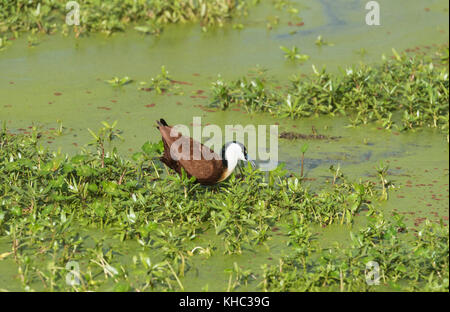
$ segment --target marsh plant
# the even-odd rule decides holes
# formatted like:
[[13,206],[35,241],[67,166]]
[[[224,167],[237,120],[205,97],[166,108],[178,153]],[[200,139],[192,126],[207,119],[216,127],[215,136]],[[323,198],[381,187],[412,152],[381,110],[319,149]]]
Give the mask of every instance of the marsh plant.
[[[449,265],[448,259],[449,233],[448,228],[442,224],[433,224],[428,221],[415,240],[400,239],[404,226],[400,218],[396,221],[387,221],[379,211],[368,218],[368,226],[356,232],[352,231],[350,246],[344,247],[337,244],[333,247],[323,249],[316,243],[310,240],[303,243],[307,248],[297,248],[295,254],[291,256],[283,257],[278,265],[265,266],[261,286],[266,291],[375,291],[392,290],[415,291],[448,291]],[[380,266],[380,285],[370,285],[366,280],[365,265],[371,261],[376,261]],[[311,253],[317,255],[312,258]]]
[[255,1],[239,0],[235,1],[225,0],[200,0],[196,1],[186,0],[166,0],[144,1],[125,0],[101,1],[90,1],[78,0],[79,9],[79,25],[69,25],[65,23],[68,12],[66,8],[67,0],[43,0],[38,2],[23,0],[15,1],[0,1],[0,33],[30,31],[34,33],[40,33],[51,34],[59,31],[65,34],[73,32],[76,37],[92,32],[102,32],[109,35],[114,32],[123,31],[130,25],[140,23],[135,29],[140,32],[158,35],[166,24],[177,23],[198,22],[205,30],[209,27],[215,25],[222,26],[233,17],[247,14],[248,7]]
[[143,80],[140,84],[141,86],[140,90],[151,91],[155,90],[158,94],[162,94],[170,91],[176,94],[182,94],[182,92],[177,84],[179,82],[173,79],[170,75],[169,71],[168,71],[163,64],[160,69],[160,73],[154,77],[152,77],[148,83]]
[[[233,105],[239,105],[248,111],[267,112],[278,117],[302,118],[306,117],[328,115],[332,116],[341,115],[348,116],[351,127],[375,122],[387,129],[395,128],[402,131],[411,131],[425,127],[436,128],[448,136],[449,122],[449,82],[448,67],[439,59],[430,59],[429,57],[400,55],[394,51],[394,58],[383,57],[383,63],[374,66],[366,65],[346,69],[337,74],[328,73],[325,68],[319,70],[313,65],[314,74],[306,77],[294,75],[291,79],[291,85],[286,89],[277,88],[274,83],[270,83],[262,77],[255,77],[251,79],[244,77],[233,82],[219,80],[212,86],[212,98],[213,104],[225,110]],[[286,51],[289,58],[295,58],[296,51]]]
[[[187,290],[186,279],[214,255],[235,255],[269,248],[268,242],[273,239],[273,227],[282,227],[290,255],[279,258],[279,264],[248,269],[235,263],[224,272],[223,290],[241,290],[247,287],[268,291],[319,290],[323,289],[350,290],[372,290],[364,281],[364,268],[367,261],[373,260],[380,263],[383,288],[407,290],[448,290],[448,226],[427,224],[416,237],[402,237],[409,234],[400,217],[390,221],[375,208],[383,188],[375,180],[350,181],[344,174],[335,174],[334,183],[325,184],[320,191],[312,191],[304,181],[280,167],[270,172],[268,180],[265,173],[248,166],[242,168],[241,176],[233,175],[225,182],[213,187],[201,187],[192,179],[167,172],[157,158],[162,151],[161,143],[146,143],[130,158],[121,157],[110,144],[117,135],[116,123],[111,125],[104,123],[97,133],[91,132],[95,141],[72,156],[42,148],[37,126],[30,135],[12,135],[4,125],[0,133],[0,232],[11,248],[0,254],[0,259],[12,261],[18,273],[10,288],[24,290],[73,291],[109,290],[122,291]],[[367,213],[369,224],[353,234],[351,246],[322,249],[317,245],[313,228],[337,224],[353,225],[357,214]],[[72,273],[68,262],[78,264],[79,283],[66,284],[66,275]]]
[[282,46],[280,46],[280,48],[285,54],[284,53],[285,58],[294,61],[304,62],[307,61],[309,58],[309,56],[305,54],[301,54],[299,50],[296,46],[294,46],[290,49],[286,47]]
[[97,133],[93,132],[92,130],[88,128],[89,133],[90,133],[94,140],[91,144],[96,146],[101,160],[101,165],[103,169],[104,165],[105,153],[106,144],[111,145],[112,140],[117,138],[123,140],[119,133],[120,133],[120,130],[115,129],[117,124],[117,120],[110,125],[107,121],[102,121],[103,128],[99,129]]
[[305,155],[309,148],[309,145],[306,143],[302,145],[301,150],[301,167],[300,176],[303,177],[304,175],[304,165]]
[[326,41],[322,36],[323,35],[319,35],[316,40],[315,43],[316,45],[320,47],[325,46],[334,46],[334,44]]
[[377,174],[380,180],[380,183],[382,187],[382,191],[380,199],[383,200],[387,200],[388,198],[388,190],[390,187],[394,187],[393,182],[388,180],[387,181],[387,176],[389,167],[388,166],[383,164],[384,163],[380,163],[376,168]]
[[117,77],[113,77],[113,78],[109,80],[105,80],[105,82],[112,86],[118,87],[123,86],[132,82],[133,82],[133,80],[127,76],[121,78]]

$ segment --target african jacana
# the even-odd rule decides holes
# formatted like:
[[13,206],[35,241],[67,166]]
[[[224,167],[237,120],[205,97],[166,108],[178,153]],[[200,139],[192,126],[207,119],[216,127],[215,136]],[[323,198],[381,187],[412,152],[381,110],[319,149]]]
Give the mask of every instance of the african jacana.
[[[235,141],[226,143],[222,149],[221,158],[209,148],[191,138],[182,135],[167,124],[164,119],[160,119],[157,123],[164,145],[164,152],[161,161],[180,175],[182,167],[189,178],[194,176],[197,182],[204,185],[211,185],[223,181],[229,177],[237,165],[239,160],[245,161],[249,161],[246,149],[244,145]],[[175,158],[171,152],[175,152]],[[187,145],[189,148],[182,148]]]

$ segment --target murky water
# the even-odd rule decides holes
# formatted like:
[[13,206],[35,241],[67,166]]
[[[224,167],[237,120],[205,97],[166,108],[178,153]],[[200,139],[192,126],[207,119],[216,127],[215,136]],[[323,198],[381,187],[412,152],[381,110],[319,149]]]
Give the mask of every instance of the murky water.
[[[252,10],[250,16],[237,21],[245,26],[243,30],[236,30],[230,25],[203,33],[198,25],[168,26],[159,38],[142,35],[132,30],[106,38],[98,33],[82,39],[66,38],[57,35],[40,37],[38,46],[28,47],[25,36],[0,53],[0,121],[6,121],[10,130],[26,132],[28,126],[37,125],[48,131],[45,137],[45,143],[55,149],[60,147],[69,152],[75,152],[90,140],[87,128],[98,129],[102,120],[111,121],[117,120],[126,142],[119,144],[120,151],[125,154],[135,152],[146,140],[157,141],[159,135],[153,121],[162,117],[170,123],[191,125],[193,116],[200,116],[204,124],[280,124],[279,131],[310,133],[313,125],[321,134],[342,137],[336,141],[311,141],[305,164],[306,172],[312,187],[320,188],[330,176],[328,166],[339,164],[345,173],[355,178],[372,176],[380,160],[390,164],[391,178],[396,186],[384,208],[388,214],[394,211],[405,214],[409,225],[420,224],[422,216],[437,220],[441,217],[448,221],[448,174],[449,148],[442,134],[428,130],[406,134],[381,130],[375,125],[345,129],[346,119],[330,117],[280,121],[268,115],[247,114],[242,111],[208,111],[203,108],[211,104],[207,96],[212,82],[219,74],[226,79],[234,79],[247,74],[256,67],[268,69],[270,74],[283,85],[291,74],[310,73],[312,63],[319,67],[325,66],[333,71],[340,67],[377,62],[383,53],[390,55],[392,47],[399,51],[417,47],[419,52],[428,53],[430,45],[448,42],[449,25],[447,1],[435,0],[381,1],[381,26],[366,26],[365,21],[365,1],[321,0],[317,1],[299,1],[302,26],[285,12],[275,10],[267,1]],[[216,278],[224,279],[224,286],[228,277],[222,270],[231,267],[234,261],[245,267],[275,261],[285,251],[283,238],[274,234],[274,239],[269,242],[270,250],[241,256],[215,256],[201,265],[206,268],[204,272],[189,272],[185,281],[198,291],[208,283],[210,290],[225,290],[214,288]],[[148,81],[158,74],[162,65],[166,66],[173,78],[186,83],[179,86],[184,95],[162,94],[140,91],[139,81]],[[279,160],[286,163],[289,170],[299,172],[300,148],[304,141],[280,140]],[[290,47],[294,45],[311,58],[304,64],[292,64],[284,59],[280,45]],[[317,231],[323,241],[347,238],[348,230],[340,227]],[[103,81],[114,76],[130,76],[135,82],[119,88],[111,87]],[[8,259],[0,264],[0,286],[9,284],[14,274],[6,274],[13,265]],[[271,30],[266,29],[267,19],[274,16],[280,16],[280,24]],[[335,45],[318,47],[313,43],[319,35]],[[57,120],[61,120],[65,128],[62,136],[56,136],[53,129],[58,127]],[[9,248],[6,243],[0,243],[0,252]]]

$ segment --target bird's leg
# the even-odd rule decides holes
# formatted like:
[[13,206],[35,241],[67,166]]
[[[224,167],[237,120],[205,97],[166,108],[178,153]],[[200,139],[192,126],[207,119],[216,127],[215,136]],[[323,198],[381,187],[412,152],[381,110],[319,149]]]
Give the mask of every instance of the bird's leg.
[[241,162],[238,166],[240,175],[239,178],[242,179],[244,175],[243,172],[242,166]]
[[167,174],[168,175],[170,176],[171,175],[166,165],[164,163],[164,167]]
[[151,163],[153,167],[158,178],[159,180],[160,176],[159,173],[152,159],[151,162]]

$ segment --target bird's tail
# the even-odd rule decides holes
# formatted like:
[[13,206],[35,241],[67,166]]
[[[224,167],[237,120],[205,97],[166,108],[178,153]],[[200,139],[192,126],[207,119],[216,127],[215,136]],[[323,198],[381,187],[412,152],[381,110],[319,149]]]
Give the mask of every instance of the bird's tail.
[[156,122],[158,126],[168,126],[167,122],[163,119],[161,118],[158,122],[158,119]]

